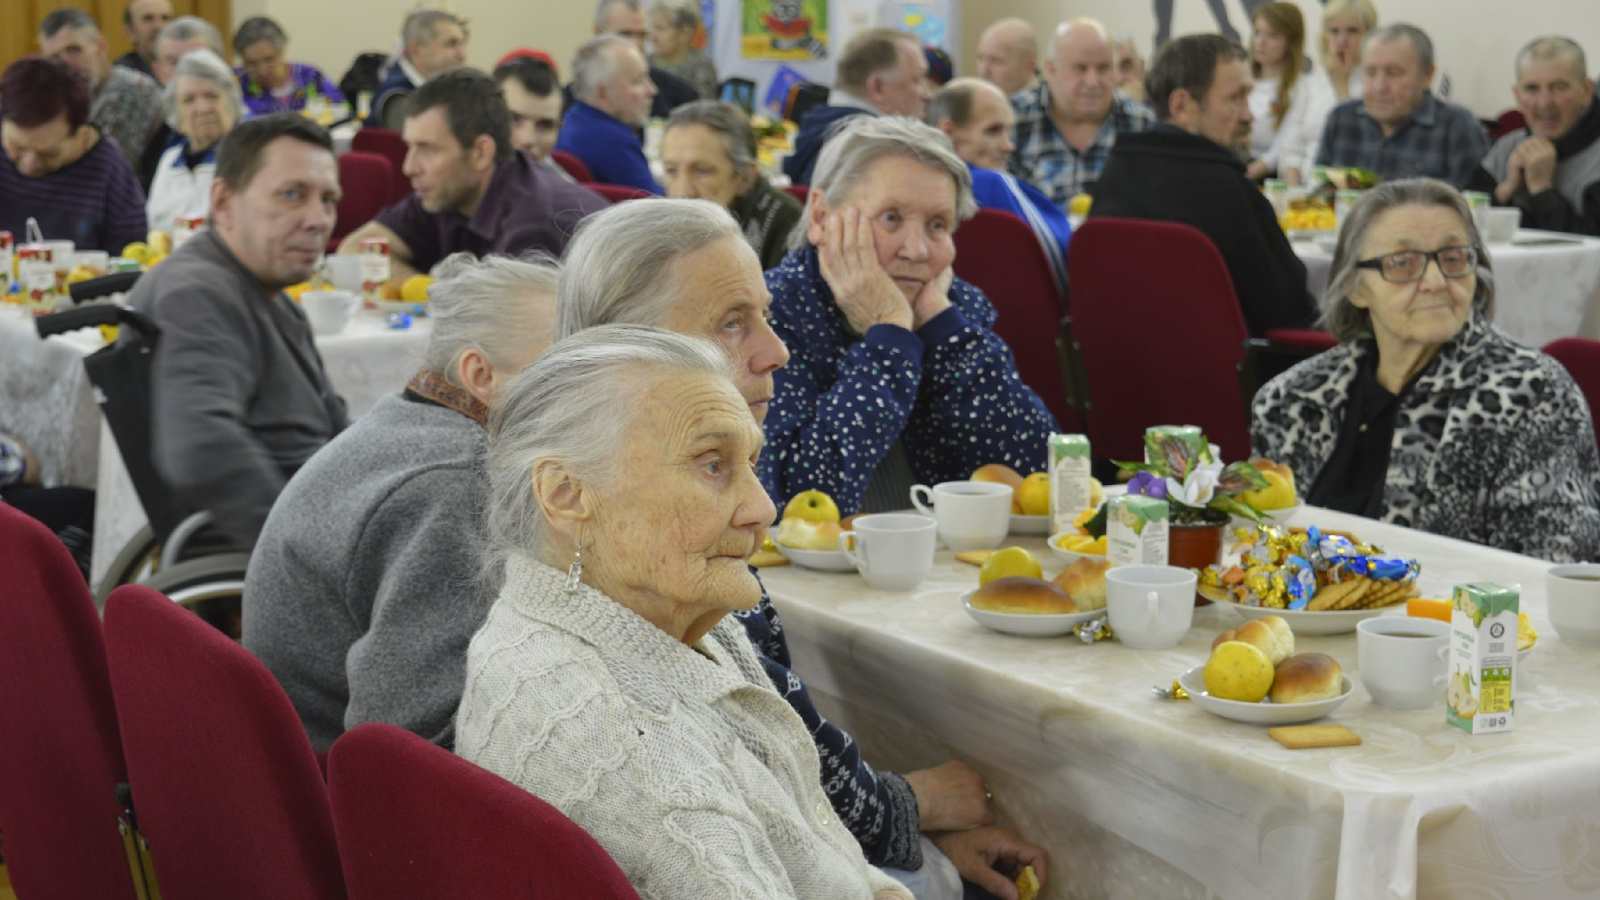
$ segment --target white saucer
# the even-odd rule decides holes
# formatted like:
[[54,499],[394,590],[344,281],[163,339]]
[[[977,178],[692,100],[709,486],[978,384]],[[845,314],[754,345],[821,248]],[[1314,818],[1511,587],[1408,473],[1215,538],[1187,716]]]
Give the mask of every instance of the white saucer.
[[960,596],[962,608],[979,624],[996,631],[1012,635],[1030,637],[1050,637],[1070,634],[1075,626],[1092,620],[1105,614],[1104,610],[1062,614],[1015,614],[976,609],[970,605],[970,598],[975,591],[967,591]]
[[1239,722],[1264,725],[1284,725],[1310,721],[1323,717],[1343,703],[1353,692],[1353,685],[1348,677],[1342,678],[1342,693],[1337,697],[1326,700],[1289,704],[1274,704],[1269,702],[1247,703],[1216,698],[1206,692],[1202,665],[1193,667],[1179,676],[1179,684],[1187,691],[1190,701],[1210,713]]
[[845,556],[843,552],[837,550],[828,551],[805,550],[793,548],[774,542],[779,552],[796,565],[813,570],[831,572],[856,572],[856,567]]

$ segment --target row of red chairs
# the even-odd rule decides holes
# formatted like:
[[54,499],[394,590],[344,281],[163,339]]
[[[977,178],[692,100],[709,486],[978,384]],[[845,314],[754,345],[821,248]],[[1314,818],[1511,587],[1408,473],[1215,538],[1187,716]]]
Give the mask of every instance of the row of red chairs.
[[170,900],[343,900],[431,898],[638,898],[607,852],[570,819],[526,791],[401,729],[381,724],[359,725],[334,744],[324,772],[287,697],[260,661],[171,599],[141,586],[122,586],[109,598],[103,630],[82,577],[61,542],[46,527],[0,503],[0,544],[7,556],[0,574],[0,818],[5,864],[17,895],[28,900],[141,900],[157,896]]

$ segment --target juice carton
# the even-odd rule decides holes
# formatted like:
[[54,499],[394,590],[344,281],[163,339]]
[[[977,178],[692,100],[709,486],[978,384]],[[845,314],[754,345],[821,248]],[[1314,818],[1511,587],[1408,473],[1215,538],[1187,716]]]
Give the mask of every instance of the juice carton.
[[1167,500],[1138,495],[1124,495],[1108,499],[1106,534],[1107,538],[1107,558],[1112,566],[1145,564],[1164,565],[1168,563],[1168,543],[1170,506]]
[[1091,504],[1091,468],[1089,439],[1085,435],[1071,434],[1052,434],[1049,439],[1047,449],[1047,469],[1049,473],[1049,487],[1052,534],[1074,533],[1073,522]]
[[1519,595],[1517,591],[1490,583],[1474,583],[1455,586],[1452,605],[1452,631],[1445,721],[1471,734],[1481,734],[1511,731],[1514,725],[1514,693],[1519,617]]

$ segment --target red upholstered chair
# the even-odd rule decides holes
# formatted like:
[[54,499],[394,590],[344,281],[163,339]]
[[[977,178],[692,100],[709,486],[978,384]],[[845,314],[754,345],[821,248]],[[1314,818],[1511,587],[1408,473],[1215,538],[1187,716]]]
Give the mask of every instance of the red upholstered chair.
[[393,202],[395,174],[390,159],[380,154],[353,150],[338,157],[339,173],[342,195],[338,205],[336,225],[329,242],[330,252],[335,252],[338,244],[347,235],[373,219],[377,213]]
[[799,200],[803,206],[807,202],[809,194],[809,186],[805,185],[795,185],[791,184],[783,189]]
[[385,156],[391,161],[393,176],[390,204],[405,198],[410,192],[409,180],[404,174],[404,165],[407,148],[399,132],[387,129],[368,127],[363,127],[354,133],[350,150],[375,153]]
[[1143,459],[1143,433],[1147,427],[1162,424],[1200,425],[1229,461],[1249,457],[1249,436],[1245,408],[1256,386],[1246,367],[1246,329],[1228,270],[1215,246],[1197,229],[1176,223],[1093,217],[1074,232],[1067,257],[1071,287],[1070,342],[1086,382],[1088,431],[1095,457],[1126,460]]
[[581,897],[590,900],[637,900],[638,896],[614,861],[590,835],[552,806],[514,784],[398,727],[368,722],[342,735],[331,750],[329,785],[350,900],[564,900]]
[[1502,112],[1488,130],[1488,137],[1491,142],[1513,131],[1526,127],[1526,120],[1524,114],[1518,109],[1509,109]]
[[1265,334],[1265,339],[1277,349],[1310,355],[1326,351],[1338,345],[1338,340],[1330,333],[1312,329],[1269,329]]
[[131,783],[143,832],[149,839],[164,900],[282,900],[343,900],[345,894],[327,791],[307,736],[287,697],[262,662],[214,628],[162,595],[136,584],[114,590],[105,609],[106,652]]
[[1003,210],[981,209],[973,219],[960,225],[953,235],[956,247],[955,274],[983,291],[998,312],[995,331],[1013,351],[1020,377],[1038,394],[1065,433],[1080,433],[1083,428],[1064,375],[1059,341],[1066,304],[1056,278],[1034,232],[1023,220]]
[[587,184],[594,181],[593,175],[585,163],[577,157],[564,151],[552,150],[550,154],[551,159],[559,165],[578,182]]
[[91,897],[135,900],[134,873],[119,832],[120,809],[116,801],[116,784],[127,781],[97,610],[82,576],[64,545],[44,525],[0,502],[0,694],[0,828],[4,833],[5,866],[17,895],[30,900],[78,900]]
[[[1578,338],[1562,338],[1549,343],[1542,348],[1543,352],[1553,357],[1567,369],[1583,393],[1590,408],[1591,419],[1595,421],[1595,411],[1600,408],[1600,341]],[[1600,438],[1600,423],[1596,423],[1597,438]]]
[[636,199],[649,199],[655,196],[649,192],[628,186],[616,185],[593,182],[586,182],[582,185],[599,194],[613,204]]

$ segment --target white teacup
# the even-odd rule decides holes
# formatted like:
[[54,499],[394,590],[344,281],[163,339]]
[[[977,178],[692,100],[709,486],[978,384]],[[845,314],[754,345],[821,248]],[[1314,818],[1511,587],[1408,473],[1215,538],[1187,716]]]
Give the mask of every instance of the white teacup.
[[1187,568],[1155,565],[1135,565],[1112,568],[1106,572],[1106,608],[1112,630],[1122,643],[1135,649],[1160,650],[1175,646],[1189,630],[1192,621],[1197,577],[1195,572]]
[[341,332],[361,305],[360,297],[350,292],[341,290],[309,291],[301,295],[301,303],[314,335],[333,335]]
[[1496,207],[1485,211],[1485,241],[1491,243],[1508,243],[1512,241],[1519,226],[1522,214],[1521,209],[1514,207]]
[[910,493],[911,501],[918,511],[937,520],[939,538],[955,552],[1000,548],[1009,532],[1013,492],[1010,486],[992,482],[951,481],[941,483],[932,488],[919,484],[912,486]]
[[335,288],[359,294],[362,289],[361,264],[363,256],[359,254],[333,254],[325,257],[327,277]]
[[936,525],[934,521],[920,515],[888,513],[858,516],[851,525],[853,530],[843,532],[838,536],[839,548],[860,573],[869,586],[883,591],[907,591],[921,583],[931,571],[934,559]]
[[1446,682],[1451,624],[1437,619],[1405,616],[1387,616],[1363,620],[1357,624],[1358,656],[1361,682],[1374,701],[1381,706],[1399,709],[1425,709],[1442,701]]
[[1552,626],[1563,641],[1579,644],[1600,645],[1600,563],[1581,563],[1551,566],[1547,571],[1546,580],[1547,607]]

